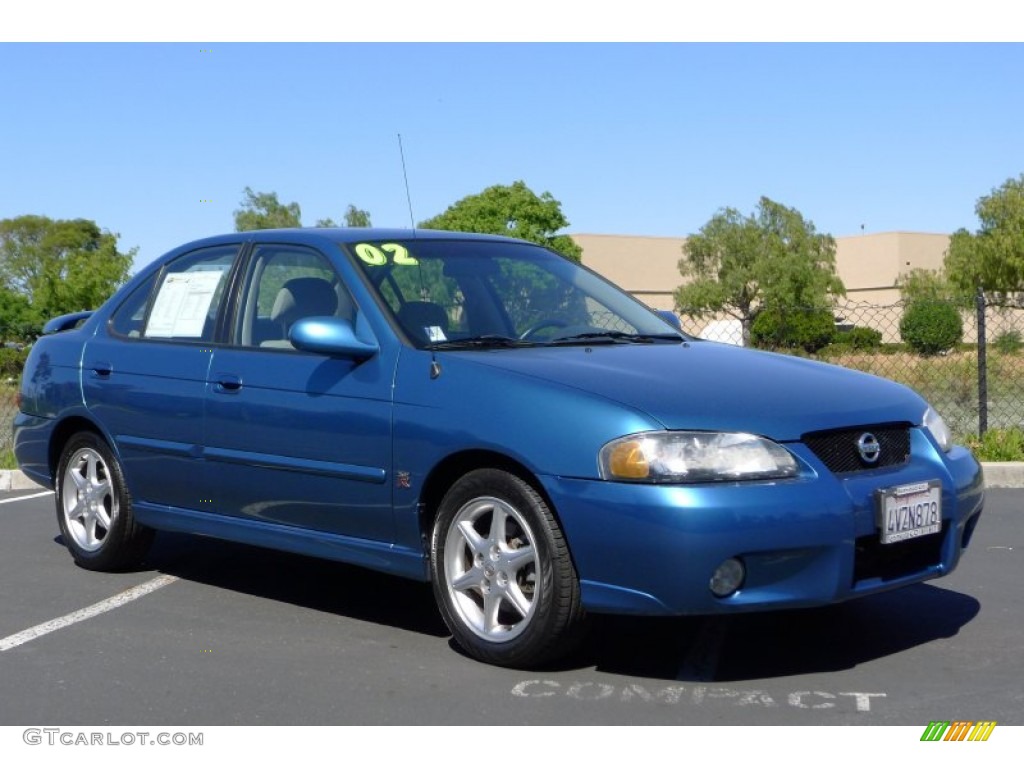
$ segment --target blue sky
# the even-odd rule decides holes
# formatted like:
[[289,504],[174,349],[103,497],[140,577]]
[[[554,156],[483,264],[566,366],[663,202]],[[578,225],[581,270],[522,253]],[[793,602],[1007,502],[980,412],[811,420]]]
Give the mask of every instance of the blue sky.
[[974,203],[1008,178],[1024,174],[1024,44],[758,43],[224,43],[0,43],[0,219],[31,213],[57,218],[86,217],[121,235],[121,248],[139,247],[138,265],[187,240],[231,230],[244,187],[276,192],[283,202],[300,202],[306,225],[324,217],[340,218],[349,202],[369,211],[376,225],[406,226],[409,221],[397,136],[402,135],[415,220],[431,217],[464,196],[521,178],[537,193],[548,191],[561,202],[573,233],[682,236],[695,231],[724,205],[752,212],[761,194],[798,209],[820,229],[837,236],[892,230],[938,232],[977,228]]

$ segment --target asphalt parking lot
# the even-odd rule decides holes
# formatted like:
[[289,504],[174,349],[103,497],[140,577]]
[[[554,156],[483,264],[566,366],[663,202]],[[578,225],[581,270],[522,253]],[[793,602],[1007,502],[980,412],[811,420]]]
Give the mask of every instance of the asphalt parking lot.
[[30,491],[0,492],[0,595],[0,725],[280,725],[437,724],[911,725],[925,727],[931,720],[993,720],[1006,725],[1024,725],[1024,589],[1024,490],[990,490],[984,515],[959,571],[946,579],[829,608],[715,619],[596,618],[590,639],[576,655],[554,669],[524,671],[493,668],[459,654],[433,605],[430,587],[346,566],[206,539],[161,534],[143,571],[118,574],[91,573],[76,567],[58,539],[52,496]]

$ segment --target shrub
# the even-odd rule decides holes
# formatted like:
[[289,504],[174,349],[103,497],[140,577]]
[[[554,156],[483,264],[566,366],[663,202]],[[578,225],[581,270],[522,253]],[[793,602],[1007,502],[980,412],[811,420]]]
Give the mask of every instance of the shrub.
[[873,350],[879,348],[882,342],[882,333],[872,328],[864,327],[855,327],[845,331],[836,333],[833,343],[843,345],[856,350]]
[[1020,332],[1015,330],[1011,330],[998,335],[994,341],[993,345],[997,351],[1003,354],[1013,354],[1018,352],[1024,345],[1024,341]]
[[797,309],[785,310],[772,308],[759,311],[751,326],[751,341],[754,346],[770,349],[788,348],[793,349],[801,349],[809,353],[814,353],[831,343],[835,334],[834,317],[829,309]]
[[19,349],[0,347],[0,382],[9,378],[17,380],[20,379],[28,354],[28,349]]
[[907,308],[900,322],[900,331],[902,339],[917,353],[925,356],[943,353],[952,349],[961,341],[963,334],[962,320],[956,307],[951,303],[933,299],[924,299],[912,302]]

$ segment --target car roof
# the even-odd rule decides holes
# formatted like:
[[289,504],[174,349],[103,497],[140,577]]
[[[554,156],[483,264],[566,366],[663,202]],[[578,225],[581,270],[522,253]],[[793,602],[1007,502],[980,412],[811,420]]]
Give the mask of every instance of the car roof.
[[219,244],[227,242],[252,241],[270,239],[280,242],[313,243],[326,241],[344,244],[349,244],[367,241],[397,240],[401,241],[420,240],[445,240],[484,241],[534,244],[518,239],[499,235],[423,229],[334,227],[303,227],[299,228],[264,229],[222,234],[197,240],[175,249],[177,253],[186,248]]

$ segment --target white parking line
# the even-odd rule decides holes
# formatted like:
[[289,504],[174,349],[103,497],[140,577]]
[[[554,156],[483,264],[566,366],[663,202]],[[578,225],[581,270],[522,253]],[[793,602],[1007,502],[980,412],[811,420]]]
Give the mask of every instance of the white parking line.
[[88,619],[116,608],[135,600],[176,581],[179,577],[168,575],[162,575],[90,606],[35,626],[0,640],[0,652],[9,650],[49,633]]
[[43,491],[45,492],[36,493],[31,495],[14,498],[0,500],[0,504],[5,504],[25,500],[37,498],[50,495],[53,495],[53,491]]

